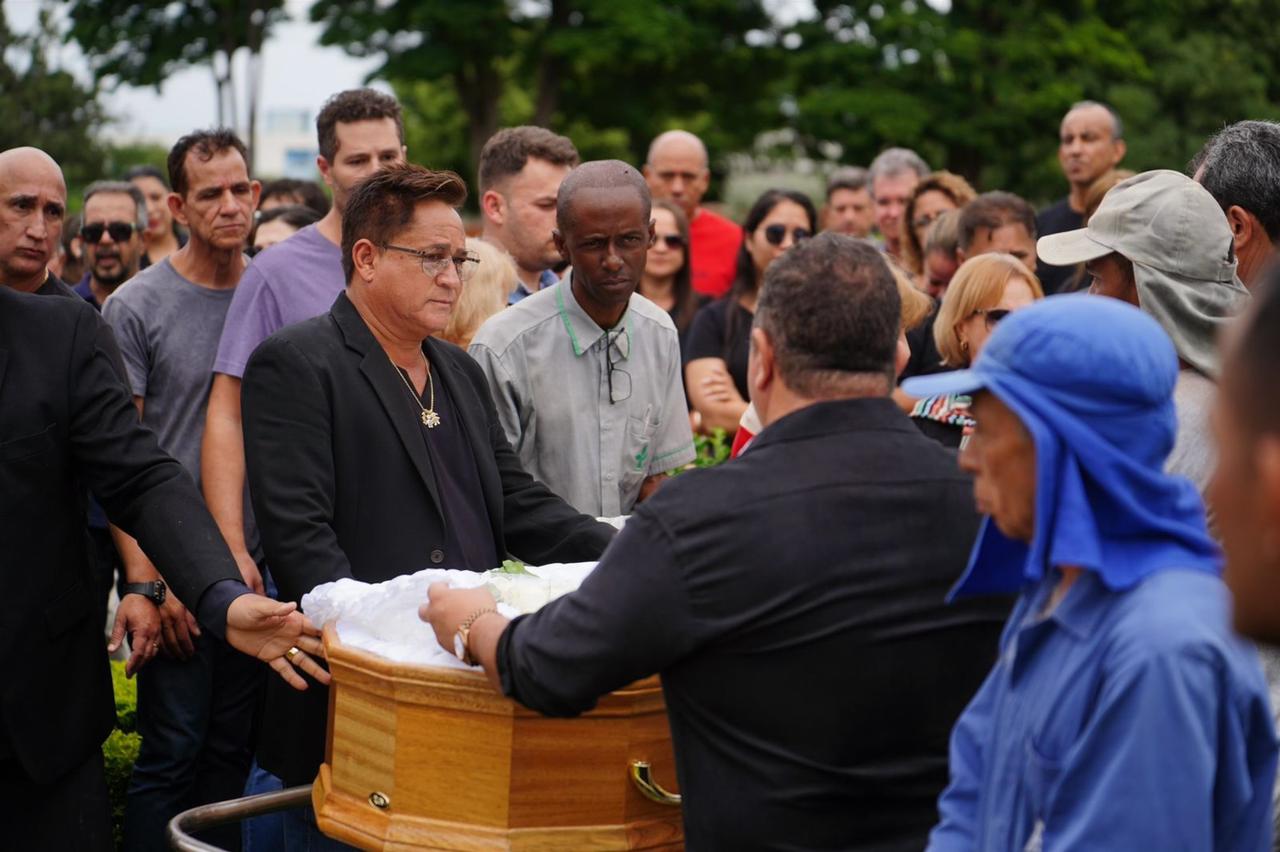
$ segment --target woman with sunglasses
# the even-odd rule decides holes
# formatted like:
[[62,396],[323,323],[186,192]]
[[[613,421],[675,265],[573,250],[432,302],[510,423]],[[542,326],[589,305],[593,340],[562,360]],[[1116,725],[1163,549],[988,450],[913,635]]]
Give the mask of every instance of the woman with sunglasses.
[[[944,365],[951,369],[967,369],[977,357],[996,325],[1011,312],[1043,298],[1043,291],[1035,274],[1013,255],[1002,253],[988,253],[969,259],[957,271],[943,297],[933,328],[936,343]],[[975,424],[969,413],[970,399],[967,395],[944,395],[920,399],[909,414],[923,433],[950,447],[960,447]]]
[[753,205],[743,223],[743,241],[738,253],[736,273],[730,292],[724,297],[701,308],[694,319],[684,352],[686,388],[701,430],[707,433],[719,427],[732,435],[747,407],[747,367],[750,332],[758,293],[765,271],[771,263],[796,244],[812,236],[816,229],[817,214],[812,202],[804,193],[774,188],[765,192]]
[[689,255],[690,242],[688,220],[683,210],[669,201],[655,200],[651,211],[655,230],[655,241],[648,251],[645,268],[639,287],[639,293],[668,312],[677,329],[682,353],[685,348],[689,328],[698,309],[704,301],[692,288]]
[[908,200],[902,222],[900,261],[912,275],[921,276],[924,271],[924,255],[923,247],[929,228],[943,213],[962,208],[976,197],[976,190],[962,177],[947,171],[937,171],[927,176],[916,186]]

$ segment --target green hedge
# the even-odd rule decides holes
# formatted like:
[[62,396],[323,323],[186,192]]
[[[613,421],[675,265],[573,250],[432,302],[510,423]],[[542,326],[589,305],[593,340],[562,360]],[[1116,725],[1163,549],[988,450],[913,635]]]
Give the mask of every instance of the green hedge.
[[117,718],[117,725],[103,745],[107,785],[112,809],[113,828],[117,850],[121,847],[124,806],[129,779],[139,751],[140,737],[136,730],[136,680],[126,679],[123,662],[111,661],[111,667]]
[[695,459],[688,465],[682,468],[670,471],[670,475],[676,475],[688,470],[716,466],[728,460],[731,450],[732,438],[722,429],[717,428],[709,435],[698,433],[693,435],[693,440],[695,451]]

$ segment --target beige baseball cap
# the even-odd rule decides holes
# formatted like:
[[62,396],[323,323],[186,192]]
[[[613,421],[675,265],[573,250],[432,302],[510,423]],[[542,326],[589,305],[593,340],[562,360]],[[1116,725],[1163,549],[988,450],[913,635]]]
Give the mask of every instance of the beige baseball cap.
[[1116,185],[1105,196],[1085,228],[1041,237],[1037,242],[1038,259],[1052,266],[1067,266],[1082,263],[1116,252],[1135,263],[1187,281],[1232,282],[1235,271],[1232,234],[1222,209],[1207,190],[1187,176],[1173,170],[1157,170],[1140,173]]

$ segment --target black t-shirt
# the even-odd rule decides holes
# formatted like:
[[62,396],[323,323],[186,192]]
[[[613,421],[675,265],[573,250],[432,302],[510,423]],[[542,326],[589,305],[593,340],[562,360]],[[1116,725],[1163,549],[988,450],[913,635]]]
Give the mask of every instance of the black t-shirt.
[[[1064,198],[1040,212],[1036,219],[1037,237],[1079,229],[1084,227],[1083,215],[1070,207],[1068,199]],[[1036,273],[1041,282],[1045,295],[1050,295],[1061,291],[1074,277],[1076,270],[1074,266],[1050,266],[1038,260]]]
[[[440,424],[434,428],[421,427],[438,489],[445,526],[444,561],[437,565],[427,563],[428,554],[424,554],[423,566],[461,570],[484,571],[498,567],[500,560],[496,551],[492,526],[487,511],[473,450],[460,422],[460,417],[446,386],[433,372],[434,396],[434,410],[440,418]],[[430,404],[430,387],[423,389],[422,406]],[[406,404],[411,390],[406,386]]]
[[[729,373],[743,399],[749,399],[747,376],[750,337],[753,315],[731,297],[723,297],[699,309],[690,328],[682,356],[685,363],[701,358],[719,358],[726,361]],[[731,338],[726,341],[726,329],[731,308],[735,317]]]

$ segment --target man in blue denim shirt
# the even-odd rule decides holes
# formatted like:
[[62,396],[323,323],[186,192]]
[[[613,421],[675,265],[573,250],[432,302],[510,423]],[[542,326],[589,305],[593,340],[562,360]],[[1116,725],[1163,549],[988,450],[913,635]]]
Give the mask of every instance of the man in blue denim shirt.
[[1265,685],[1256,655],[1231,632],[1229,597],[1219,578],[1220,556],[1206,529],[1202,505],[1191,481],[1162,472],[1176,432],[1172,395],[1179,368],[1175,350],[1154,321],[1131,306],[1089,295],[1053,297],[1005,319],[970,370],[912,380],[904,389],[915,396],[973,391],[976,430],[960,464],[974,474],[975,498],[986,519],[957,593],[1023,591],[1002,637],[1000,659],[952,732],[950,784],[939,800],[940,820],[928,849],[1263,850],[1271,847],[1270,799],[1277,753]]

